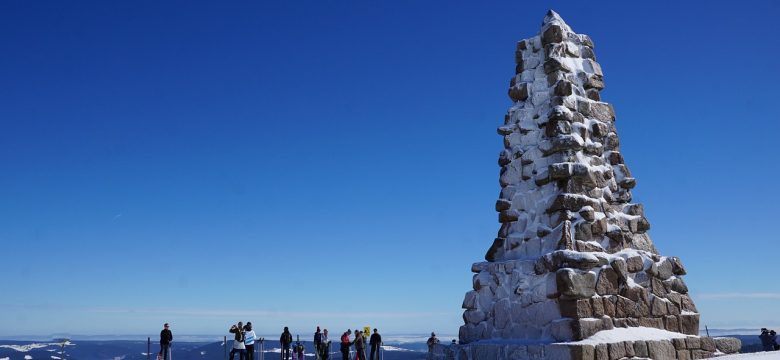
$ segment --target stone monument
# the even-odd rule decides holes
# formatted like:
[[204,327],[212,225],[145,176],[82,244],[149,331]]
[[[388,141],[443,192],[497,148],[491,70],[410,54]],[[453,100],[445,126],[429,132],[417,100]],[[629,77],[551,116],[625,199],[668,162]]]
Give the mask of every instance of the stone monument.
[[[699,338],[699,314],[681,277],[687,273],[679,258],[660,255],[647,233],[650,227],[641,204],[633,203],[631,190],[636,184],[620,150],[613,107],[601,100],[600,91],[605,87],[602,70],[595,57],[593,41],[586,35],[574,33],[557,13],[550,11],[544,19],[539,35],[517,43],[515,76],[511,80],[508,94],[513,103],[497,133],[503,136],[504,149],[499,156],[501,193],[495,205],[501,227],[483,262],[473,264],[473,290],[467,293],[463,302],[465,324],[459,330],[460,345],[453,348],[453,356],[459,358],[561,358],[560,352],[579,359],[642,357],[679,359],[709,357],[717,350],[734,353],[740,348],[735,339],[717,339]],[[630,341],[589,346],[553,346],[554,343],[575,343],[602,331],[616,328],[652,328],[679,334],[683,345],[670,338],[655,345]],[[538,344],[511,347],[510,344]]]

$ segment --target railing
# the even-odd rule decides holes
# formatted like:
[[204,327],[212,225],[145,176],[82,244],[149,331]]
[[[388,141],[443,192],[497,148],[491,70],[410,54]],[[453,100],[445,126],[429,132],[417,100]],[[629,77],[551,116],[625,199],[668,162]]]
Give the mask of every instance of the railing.
[[453,350],[450,344],[445,344],[437,343],[430,347],[425,360],[438,360],[449,359],[453,358]]
[[[259,338],[254,345],[253,359],[244,359],[247,360],[266,360],[265,338]],[[340,343],[331,341],[328,347],[328,360],[342,360],[342,354],[339,347]],[[232,348],[227,336],[222,336],[223,360],[229,360],[229,354]],[[151,337],[147,337],[147,353],[146,351],[147,360],[157,360],[158,356],[165,358],[160,352],[155,352],[155,358],[152,357],[152,346]],[[380,360],[384,360],[384,347],[381,343],[378,350],[378,355]],[[349,356],[349,360],[356,359],[357,352],[350,347]],[[168,360],[173,360],[172,355],[173,355],[172,346],[168,346]],[[366,353],[366,360],[370,360],[370,345],[365,349]],[[317,352],[315,348],[311,350],[316,354],[315,359],[323,358]],[[302,341],[302,345],[306,346],[306,341]],[[337,348],[336,351],[333,351],[334,344]],[[269,360],[275,360],[272,356]],[[439,357],[431,358],[432,359],[439,359]],[[291,359],[293,354],[291,349]],[[154,346],[160,346],[156,344]]]

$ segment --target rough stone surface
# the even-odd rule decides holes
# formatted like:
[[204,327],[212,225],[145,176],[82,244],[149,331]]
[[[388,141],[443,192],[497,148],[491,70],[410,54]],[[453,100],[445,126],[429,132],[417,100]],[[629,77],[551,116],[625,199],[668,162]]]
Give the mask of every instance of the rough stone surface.
[[691,315],[687,314],[679,315],[680,323],[680,332],[685,334],[692,335],[698,335],[699,331],[699,314]]
[[717,348],[716,343],[714,339],[709,337],[702,337],[701,340],[701,346],[702,350],[713,352],[715,352]]
[[618,279],[618,275],[616,271],[611,268],[603,268],[600,273],[596,285],[596,292],[600,295],[617,295],[619,286]]
[[608,344],[599,344],[595,346],[595,359],[598,360],[609,360]]
[[595,294],[596,277],[594,273],[590,272],[584,273],[578,273],[577,271],[570,269],[560,269],[557,273],[557,287],[563,299],[582,299],[589,298]]
[[649,358],[656,360],[676,360],[676,351],[674,347],[671,342],[667,341],[647,341],[648,351]]
[[[473,264],[472,290],[467,293],[462,302],[464,323],[459,332],[460,342],[465,344],[496,340],[563,341],[581,340],[598,331],[615,327],[651,327],[694,335],[698,333],[699,315],[682,278],[686,273],[680,259],[659,254],[647,232],[651,226],[642,205],[632,202],[632,190],[637,184],[621,151],[614,107],[601,98],[600,90],[604,88],[604,72],[596,60],[591,38],[574,32],[559,15],[551,11],[547,14],[537,35],[519,42],[515,50],[515,72],[509,83],[508,94],[512,103],[497,131],[502,138],[503,147],[498,158],[500,192],[495,205],[500,226],[485,255],[485,261]],[[593,358],[627,357],[651,351],[646,342],[592,348]],[[531,358],[545,349],[528,347],[482,349],[483,355],[509,356],[514,353]],[[684,355],[699,356],[691,348],[672,349]],[[652,348],[661,356],[667,356],[665,344]]]
[[644,265],[643,262],[642,257],[638,256],[633,256],[626,259],[627,266],[627,270],[632,273],[635,273],[643,270]]
[[742,345],[740,340],[735,338],[726,338],[720,337],[718,338],[713,338],[717,349],[722,352],[728,354],[736,353],[740,351]]
[[646,358],[649,356],[648,349],[646,341],[636,341],[633,343],[634,349],[635,357]]

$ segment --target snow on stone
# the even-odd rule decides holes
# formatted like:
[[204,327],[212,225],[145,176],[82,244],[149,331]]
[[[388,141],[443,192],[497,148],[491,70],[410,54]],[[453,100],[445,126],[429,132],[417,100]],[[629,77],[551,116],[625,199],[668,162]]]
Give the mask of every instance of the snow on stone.
[[780,360],[780,351],[775,351],[771,352],[764,352],[741,354],[737,354],[721,356],[717,357],[718,360],[776,360]]
[[30,355],[25,355],[24,358],[26,360],[31,360],[34,358]]
[[607,343],[614,343],[626,341],[672,340],[670,339],[692,337],[688,335],[654,328],[640,327],[628,327],[626,328],[615,328],[611,330],[603,330],[586,339],[569,344],[582,344],[593,345]]
[[5,358],[0,358],[0,360],[10,360],[10,358],[8,357],[3,357]]
[[61,358],[56,356],[52,356],[54,355],[50,356],[51,359],[57,360],[61,360]]

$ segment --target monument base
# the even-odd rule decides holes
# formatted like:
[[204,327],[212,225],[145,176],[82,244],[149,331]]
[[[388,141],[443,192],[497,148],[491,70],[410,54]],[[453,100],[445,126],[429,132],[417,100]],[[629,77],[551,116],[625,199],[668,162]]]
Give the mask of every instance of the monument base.
[[600,344],[564,343],[531,344],[502,342],[478,342],[469,344],[442,346],[433,353],[430,359],[463,360],[533,360],[539,359],[572,360],[608,360],[631,359],[676,360],[703,359],[720,355],[738,353],[741,347],[741,340],[734,338],[716,338],[689,336],[690,337],[667,340],[649,340],[625,341]]

